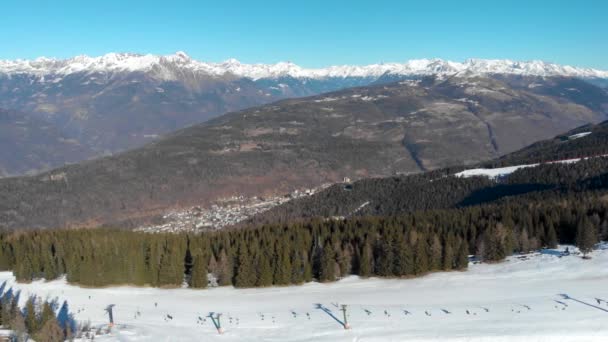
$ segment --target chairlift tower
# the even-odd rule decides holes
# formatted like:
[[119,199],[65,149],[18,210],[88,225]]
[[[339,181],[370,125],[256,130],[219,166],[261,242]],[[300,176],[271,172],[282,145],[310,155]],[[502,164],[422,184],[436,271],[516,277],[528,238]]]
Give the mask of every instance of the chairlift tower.
[[[223,314],[219,313],[210,312],[209,315],[210,319],[211,317],[212,322],[216,328],[219,334],[223,334],[224,332],[223,328],[221,327],[221,323],[220,319],[222,315]],[[215,317],[214,315],[215,313]]]
[[109,316],[109,325],[110,327],[114,326],[113,311],[113,306],[114,308],[115,304],[109,304],[105,309]]
[[341,304],[341,310],[343,313],[343,319],[344,324],[343,325],[345,330],[348,330],[352,328],[348,322],[347,317],[347,305],[343,304],[342,306]]

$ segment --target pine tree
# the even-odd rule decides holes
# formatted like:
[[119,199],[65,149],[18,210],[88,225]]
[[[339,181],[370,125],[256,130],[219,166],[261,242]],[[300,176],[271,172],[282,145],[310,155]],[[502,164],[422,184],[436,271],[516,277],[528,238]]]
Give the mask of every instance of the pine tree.
[[434,234],[431,241],[428,254],[430,258],[430,270],[438,270],[442,269],[442,247],[441,242],[436,234]]
[[414,259],[412,251],[412,248],[403,237],[398,244],[398,248],[395,252],[396,259],[394,265],[394,274],[398,276],[410,275],[414,273]]
[[597,242],[597,233],[595,228],[592,223],[588,220],[582,220],[578,226],[576,241],[577,246],[583,254],[583,258],[588,258],[588,254],[593,250],[593,248]]
[[217,277],[218,275],[218,282],[220,286],[232,285],[233,272],[232,263],[226,252],[226,249],[222,249],[220,253],[219,259],[217,262],[218,272]]
[[393,264],[394,260],[393,255],[393,248],[390,234],[389,236],[383,236],[379,243],[378,247],[376,249],[376,261],[377,259],[375,275],[376,274],[380,276],[387,277],[393,275]]
[[530,241],[528,233],[526,228],[523,228],[520,235],[520,252],[523,253],[529,253],[531,249],[530,246]]
[[60,342],[64,341],[64,333],[60,326],[58,322],[55,318],[53,318],[46,321],[43,325],[41,329],[35,336],[35,340],[38,342]]
[[414,274],[419,275],[423,274],[429,271],[429,258],[427,254],[427,242],[423,237],[419,236],[417,240],[416,247],[416,251],[414,254],[414,261],[415,259],[414,268]]
[[174,286],[181,285],[184,280],[184,259],[185,251],[182,255],[181,250],[179,245],[179,241],[167,238],[164,242],[160,256],[160,261],[158,273],[158,281],[159,285],[170,285]]
[[260,287],[271,286],[273,283],[273,271],[270,263],[270,259],[266,252],[261,252],[258,258],[258,275],[256,283],[256,286],[262,286]]
[[40,329],[39,323],[36,306],[36,297],[32,296],[28,298],[25,307],[25,324],[29,333],[32,334],[36,333]]
[[303,259],[303,276],[304,282],[308,282],[312,281],[313,277],[312,260],[308,257],[306,252],[304,252]]
[[602,241],[608,241],[608,220],[606,219],[601,223],[600,228],[600,237]]
[[546,239],[546,247],[552,249],[557,248],[558,241],[556,232],[553,224],[552,223],[548,223],[546,233],[545,235]]
[[443,249],[443,253],[442,268],[447,271],[453,269],[455,264],[455,258],[454,253],[455,255],[454,246],[454,240],[453,235],[449,234],[448,237],[445,242],[445,246]]
[[455,268],[459,270],[462,270],[467,268],[468,267],[469,257],[469,249],[467,241],[463,239],[459,245],[458,254],[456,259],[456,263]]
[[291,283],[294,284],[301,284],[304,280],[304,262],[302,258],[298,252],[295,252],[295,255],[291,263],[292,267],[291,276]]
[[321,253],[320,272],[320,282],[335,281],[335,263],[334,252],[330,245],[326,244]]
[[207,272],[207,262],[202,254],[198,253],[193,259],[193,262],[191,270],[191,275],[190,286],[193,288],[206,288],[208,284]]
[[239,244],[237,261],[236,264],[237,270],[235,276],[235,287],[250,287],[254,286],[255,282],[255,274],[253,270],[252,263],[252,259],[249,253],[247,245],[243,240]]
[[292,267],[289,252],[289,242],[285,239],[281,239],[276,246],[276,253],[277,259],[275,264],[274,279],[274,283],[278,285],[285,285],[289,284],[291,280]]
[[213,252],[211,251],[209,260],[208,265],[208,270],[210,274],[211,272],[212,278],[215,278],[216,282],[217,280],[218,286],[219,284],[219,279],[220,269],[218,265],[218,263],[215,257]]
[[351,246],[350,244],[343,247],[337,246],[335,248],[337,251],[337,262],[339,266],[339,273],[340,277],[344,277],[348,275],[352,274],[352,264],[353,256],[351,250]]
[[372,250],[369,241],[366,241],[361,252],[361,256],[359,260],[359,276],[363,277],[367,277],[371,276],[373,267],[373,259]]
[[13,332],[14,336],[16,337],[16,341],[21,342],[25,342],[28,340],[27,335],[28,337],[27,329],[24,317],[23,316],[20,312],[17,312],[14,316],[10,322],[10,327]]

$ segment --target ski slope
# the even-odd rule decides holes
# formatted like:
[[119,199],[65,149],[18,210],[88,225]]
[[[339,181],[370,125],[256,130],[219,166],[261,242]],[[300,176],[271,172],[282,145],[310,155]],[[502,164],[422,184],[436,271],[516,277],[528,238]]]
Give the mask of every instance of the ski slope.
[[[457,177],[461,177],[465,178],[477,176],[485,176],[489,178],[493,178],[502,177],[510,174],[520,169],[534,167],[541,165],[540,163],[536,163],[532,164],[526,164],[510,166],[498,168],[483,168],[469,169],[453,174]],[[589,158],[607,157],[608,155],[600,155],[591,157],[567,159],[556,161],[547,162],[542,164],[557,164],[555,163],[567,164],[576,163],[582,160],[591,159]]]
[[[37,281],[30,284],[15,284],[10,272],[0,272],[0,280],[5,280],[23,291],[21,298],[24,302],[28,293],[67,299],[77,319],[103,326],[107,319],[103,309],[109,304],[116,304],[114,315],[117,324],[109,335],[95,337],[96,341],[409,341],[483,341],[490,342],[537,341],[608,341],[608,303],[595,300],[608,298],[608,244],[593,253],[590,261],[573,255],[560,257],[558,251],[551,250],[519,257],[515,256],[500,264],[471,264],[467,272],[438,273],[415,279],[361,279],[350,277],[331,284],[311,283],[301,286],[255,289],[216,288],[207,290],[118,287],[90,289],[67,285],[64,280],[47,282]],[[337,305],[348,304],[348,320],[353,329],[345,330],[330,314],[342,321]],[[210,312],[221,312],[224,335],[219,335],[209,318],[201,321]],[[331,313],[315,308],[317,303],[321,304]],[[562,293],[574,299],[563,299]]]

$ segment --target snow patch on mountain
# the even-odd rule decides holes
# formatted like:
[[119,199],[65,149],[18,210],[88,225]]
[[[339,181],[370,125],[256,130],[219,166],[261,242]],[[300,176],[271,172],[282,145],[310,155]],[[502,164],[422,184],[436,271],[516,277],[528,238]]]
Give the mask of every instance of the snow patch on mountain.
[[[541,165],[541,163],[535,163],[533,164],[527,164],[503,167],[499,168],[481,168],[465,170],[454,174],[457,177],[461,177],[465,178],[479,176],[484,176],[490,178],[496,178],[506,176],[520,169],[534,167]],[[551,164],[560,163],[565,164],[576,163],[582,160],[591,159],[589,158],[607,157],[608,155],[599,155],[599,156],[579,158],[568,159],[543,163],[544,164]],[[586,132],[581,135],[576,134],[569,137],[573,139],[582,137],[591,133]]]
[[447,76],[451,75],[472,76],[487,74],[508,74],[534,76],[561,76],[587,78],[608,78],[608,71],[559,65],[542,61],[531,61],[523,62],[507,60],[470,59],[463,62],[456,62],[439,59],[423,59],[411,60],[404,63],[382,63],[363,66],[351,65],[332,66],[325,68],[314,69],[304,68],[290,62],[281,62],[274,64],[244,64],[233,58],[219,63],[197,61],[181,51],[171,55],[162,56],[149,54],[111,53],[97,57],[82,55],[67,59],[59,59],[42,57],[32,60],[0,60],[0,75],[32,74],[40,77],[69,75],[79,73],[101,73],[144,72],[163,79],[174,79],[185,72],[197,75],[205,75],[218,77],[228,75],[256,80],[269,78],[274,79],[284,77],[320,79],[329,78],[376,78],[384,75],[407,76],[419,76],[430,75]]
[[569,136],[568,139],[571,140],[572,140],[584,137],[591,134],[593,132],[581,132],[583,133],[574,134]]

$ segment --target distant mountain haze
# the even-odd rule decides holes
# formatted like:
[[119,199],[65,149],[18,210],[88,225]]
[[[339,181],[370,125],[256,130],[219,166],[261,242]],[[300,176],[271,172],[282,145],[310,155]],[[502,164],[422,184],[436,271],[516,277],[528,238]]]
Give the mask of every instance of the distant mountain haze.
[[[48,127],[70,144],[51,144],[54,153],[50,155],[37,148],[41,142],[26,137],[35,135],[32,128],[19,127],[23,134],[19,140],[3,140],[7,149],[14,151],[11,156],[0,155],[0,170],[6,175],[32,174],[72,162],[115,153],[146,144],[169,132],[202,122],[222,114],[276,101],[281,99],[308,96],[353,87],[387,83],[430,76],[447,77],[474,77],[488,75],[502,75],[508,77],[570,77],[598,84],[606,84],[608,72],[591,69],[563,66],[539,61],[519,62],[504,60],[468,60],[462,63],[435,59],[414,60],[403,63],[388,63],[363,66],[335,66],[319,69],[307,69],[288,62],[273,64],[243,64],[234,59],[219,63],[198,62],[181,51],[173,55],[162,56],[112,53],[99,57],[80,56],[63,60],[44,58],[29,60],[0,61],[0,107],[22,113],[42,127]],[[22,121],[16,116],[11,124]],[[29,152],[18,152],[21,147]]]

